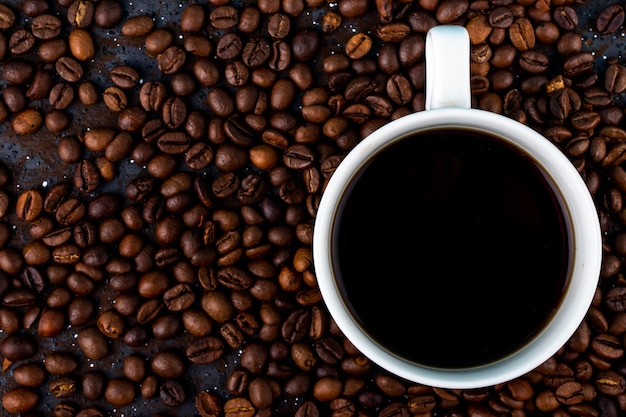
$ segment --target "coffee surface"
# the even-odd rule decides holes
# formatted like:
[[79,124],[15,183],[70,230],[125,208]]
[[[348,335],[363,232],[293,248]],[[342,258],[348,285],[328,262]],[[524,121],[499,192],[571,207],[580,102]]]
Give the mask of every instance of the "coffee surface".
[[424,364],[447,368],[479,365],[505,356],[520,347],[541,328],[557,306],[567,283],[568,258],[566,226],[560,206],[549,184],[538,167],[514,148],[481,134],[458,131],[445,131],[410,137],[384,150],[360,175],[346,199],[343,214],[339,221],[337,246],[340,274],[348,301],[362,325],[383,345],[409,359]]

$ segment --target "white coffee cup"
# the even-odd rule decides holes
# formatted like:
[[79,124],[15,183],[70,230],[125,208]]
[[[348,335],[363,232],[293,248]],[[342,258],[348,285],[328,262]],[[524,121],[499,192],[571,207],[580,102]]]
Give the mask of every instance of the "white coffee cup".
[[[602,243],[597,211],[584,181],[565,155],[547,139],[529,127],[507,117],[490,112],[471,108],[469,59],[470,47],[468,34],[462,26],[436,26],[428,32],[426,40],[426,110],[409,115],[388,123],[371,134],[351,150],[334,172],[326,187],[319,206],[314,227],[313,258],[316,275],[323,299],[331,315],[346,337],[369,359],[386,370],[409,381],[436,387],[466,389],[490,386],[517,378],[529,372],[553,356],[568,340],[579,326],[587,312],[596,289],[602,258]],[[483,365],[456,369],[442,368],[413,362],[391,351],[372,339],[355,318],[342,295],[336,272],[335,223],[342,200],[355,176],[382,149],[408,135],[425,130],[459,128],[488,133],[523,150],[552,180],[568,215],[567,221],[570,232],[570,270],[569,283],[558,309],[541,332],[519,349],[505,357]],[[417,334],[404,336],[418,339],[429,335]]]

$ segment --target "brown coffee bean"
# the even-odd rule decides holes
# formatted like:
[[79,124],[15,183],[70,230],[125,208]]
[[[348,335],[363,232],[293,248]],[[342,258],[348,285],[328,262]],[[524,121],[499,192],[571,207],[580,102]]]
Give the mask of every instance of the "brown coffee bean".
[[259,342],[254,342],[243,347],[241,359],[241,366],[252,374],[259,374],[265,367],[267,362],[268,354],[266,346]]
[[514,21],[514,17],[513,13],[509,7],[504,6],[500,6],[494,8],[489,14],[489,24],[496,28],[508,29]]
[[602,35],[606,35],[614,33],[621,27],[624,21],[625,15],[624,7],[621,5],[613,4],[605,7],[596,18],[595,27]]
[[164,404],[171,407],[178,407],[182,405],[185,400],[185,393],[184,389],[181,384],[174,380],[165,380],[161,385],[159,389],[159,395]]
[[593,69],[594,61],[592,54],[588,52],[580,52],[569,55],[566,59],[563,64],[564,75],[570,77],[577,77],[583,74],[587,73]]
[[223,412],[234,417],[251,417],[255,415],[256,411],[254,406],[248,399],[241,397],[234,397],[236,398],[231,398],[226,401],[223,406]]
[[139,382],[145,378],[147,366],[145,359],[141,355],[137,354],[133,354],[124,358],[123,364],[124,374],[125,377],[134,382]]
[[578,16],[575,9],[567,5],[563,5],[555,8],[553,12],[553,17],[556,24],[562,29],[568,31],[574,30],[578,24]]
[[104,397],[107,402],[115,406],[124,406],[130,404],[135,399],[136,393],[136,389],[134,384],[128,380],[123,378],[116,378],[108,381],[108,382],[104,390]]
[[350,38],[347,42],[345,48],[345,52],[350,58],[355,59],[359,59],[365,56],[370,50],[372,46],[372,41],[370,37],[366,34],[362,33],[357,33]]
[[41,193],[35,190],[28,190],[21,193],[16,202],[16,212],[19,218],[31,222],[37,218],[43,209],[43,199]]
[[165,74],[172,74],[178,71],[182,67],[186,60],[186,54],[185,50],[178,46],[175,45],[167,47],[158,57],[157,60],[158,69]]
[[556,391],[556,398],[560,403],[568,405],[577,404],[584,401],[583,391],[583,387],[581,383],[574,381],[570,381],[572,382],[567,382],[559,386]]
[[91,319],[95,311],[95,304],[90,298],[78,296],[68,305],[68,322],[73,326],[79,326],[85,323]]
[[204,8],[199,5],[189,5],[183,11],[180,18],[180,27],[183,32],[198,32],[202,30],[204,26],[205,22],[205,12]]
[[371,9],[367,1],[359,0],[349,0],[340,2],[338,10],[341,15],[342,16],[349,19],[358,18],[363,16]]
[[331,401],[339,396],[343,387],[343,383],[338,379],[330,377],[324,377],[315,382],[313,389],[313,396],[319,401],[326,402]]
[[611,359],[616,359],[624,355],[624,349],[619,339],[614,336],[607,334],[598,334],[591,342],[591,346],[592,350],[600,356],[604,358]]
[[410,27],[408,24],[401,22],[391,22],[391,23],[376,25],[372,31],[372,35],[383,42],[387,42],[398,43],[404,40],[410,32]]
[[176,352],[167,350],[163,350],[154,354],[149,365],[154,373],[159,376],[166,379],[173,379],[181,377],[185,370],[185,364],[183,358]]
[[44,364],[46,371],[53,375],[65,375],[73,373],[77,369],[79,364],[76,358],[71,354],[67,352],[54,352],[45,356]]
[[163,103],[162,112],[162,119],[167,128],[174,129],[180,127],[184,123],[187,116],[187,108],[185,102],[179,97],[173,97],[168,99]]
[[235,7],[228,5],[222,5],[224,6],[219,6],[212,10],[209,15],[209,19],[210,23],[214,28],[222,30],[226,29],[230,29],[238,25],[239,15],[237,10]]
[[105,336],[94,326],[90,326],[79,330],[77,340],[81,350],[86,357],[93,360],[98,360],[102,359],[109,354],[109,347]]
[[[48,70],[42,69],[37,69],[31,82],[30,85],[26,91],[26,97],[32,100],[40,100],[48,96],[52,87],[52,76]],[[20,69],[21,74],[28,74],[28,70],[26,68],[24,73],[24,70]]]
[[58,17],[51,14],[41,14],[33,18],[31,25],[31,30],[34,36],[39,39],[51,39],[57,37],[61,32],[61,28],[62,24],[60,19]]
[[80,61],[87,61],[93,58],[95,54],[95,47],[93,39],[89,31],[81,28],[76,28],[70,32],[68,42],[70,51],[73,56]]
[[436,18],[439,23],[444,24],[450,23],[459,18],[466,12],[469,6],[468,2],[465,0],[444,0],[436,9]]
[[29,31],[25,29],[17,29],[9,38],[9,43],[8,41],[9,50],[12,54],[17,55],[25,54],[31,50],[35,44],[36,40],[35,36]]
[[138,15],[127,18],[122,25],[121,29],[121,33],[126,36],[133,37],[139,37],[148,35],[154,26],[154,20],[150,16],[144,15]]
[[0,29],[7,29],[13,26],[16,18],[15,12],[8,6],[2,4],[0,7]]
[[27,363],[18,366],[14,369],[13,374],[13,379],[20,385],[28,387],[37,388],[43,384],[47,376],[45,371],[43,367],[38,364],[32,363]]
[[80,28],[86,28],[92,23],[95,9],[94,4],[86,0],[74,0],[70,5],[67,10],[67,19],[70,24],[75,27]]
[[12,333],[6,336],[0,343],[0,354],[7,359],[13,361],[25,360],[31,357],[36,353],[38,346],[36,340],[31,336],[28,333]]
[[548,68],[549,64],[549,60],[548,56],[542,53],[532,50],[524,50],[519,55],[518,62],[521,68],[530,73],[540,73],[544,71]]
[[612,370],[600,372],[594,382],[594,385],[601,393],[612,396],[622,395],[626,389],[626,381],[623,376]]
[[186,356],[190,362],[200,364],[206,364],[211,363],[222,357],[224,350],[224,345],[221,339],[211,336],[207,336],[198,339],[187,347],[186,352]]
[[139,81],[139,74],[136,69],[128,65],[119,65],[111,69],[109,73],[109,77],[114,84],[118,87],[122,88],[127,89],[133,88]]
[[43,118],[41,114],[38,110],[34,109],[26,109],[17,114],[13,120],[12,127],[15,133],[19,135],[31,135],[35,133],[42,126],[43,122]]
[[197,412],[199,413],[201,417],[216,417],[222,414],[223,406],[222,401],[219,396],[211,392],[206,391],[202,391],[197,394],[195,400],[195,404]]
[[63,80],[74,83],[80,81],[83,76],[84,71],[82,65],[76,59],[69,57],[65,56],[58,59],[55,64],[55,68],[57,72]]
[[35,73],[35,69],[33,65],[29,61],[23,60],[12,60],[5,63],[2,68],[2,76],[8,83],[12,84],[16,84],[20,85],[28,83],[32,78]]
[[520,51],[526,51],[534,48],[535,44],[535,34],[534,29],[530,20],[524,17],[515,19],[508,30],[509,32],[509,36],[513,45]]
[[106,29],[114,27],[121,21],[123,12],[122,4],[116,0],[105,0],[97,3],[94,13],[94,22],[99,26]]
[[[39,396],[36,391],[27,387],[17,387],[5,392],[2,397],[2,406],[8,413],[17,414],[26,413],[36,407],[39,401]],[[0,22],[2,22],[1,17]]]

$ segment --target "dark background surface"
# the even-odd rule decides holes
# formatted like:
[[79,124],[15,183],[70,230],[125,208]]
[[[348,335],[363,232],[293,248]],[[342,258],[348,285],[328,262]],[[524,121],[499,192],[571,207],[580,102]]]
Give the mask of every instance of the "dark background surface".
[[[44,191],[50,186],[72,177],[72,167],[59,159],[57,152],[59,137],[65,135],[77,135],[89,127],[116,126],[116,115],[101,102],[86,109],[74,103],[68,110],[72,120],[71,126],[61,134],[52,134],[43,128],[31,136],[15,136],[8,121],[0,124],[0,158],[10,169],[13,179],[6,190],[16,196],[21,190],[33,188]],[[112,29],[93,29],[97,52],[95,59],[85,64],[85,79],[93,82],[102,90],[111,84],[106,75],[110,69],[119,64],[126,64],[138,69],[144,81],[160,79],[154,58],[148,57],[143,48],[143,38],[131,39],[122,37],[119,25]],[[595,31],[595,19],[600,10],[615,1],[601,0],[591,0],[586,4],[577,6],[584,49],[594,51],[596,58],[596,66],[600,71],[606,67],[607,58],[616,57],[621,61],[626,47],[626,38],[621,31],[614,35],[602,36]],[[226,375],[238,362],[238,352],[230,352],[221,359],[210,365],[189,367],[187,373],[189,385],[223,393]],[[157,27],[171,27],[174,31],[182,11],[187,2],[138,0],[132,0],[132,4],[125,4],[125,17],[147,13],[155,18]],[[159,399],[145,400],[138,398],[131,407],[111,411],[111,416],[138,415],[148,416],[160,410],[176,416],[190,416],[196,414],[192,398],[188,398],[183,406],[174,410],[163,405]],[[325,37],[319,55],[324,56],[334,50],[340,51],[346,40],[354,31],[367,32],[377,18],[373,13],[369,18],[354,20],[344,20],[343,25],[331,35]],[[97,192],[114,191],[123,195],[127,182],[146,169],[127,159],[118,164],[118,175],[114,180],[100,187]],[[101,361],[92,363],[83,359],[83,368],[106,369],[110,375],[121,374],[121,359],[132,350],[114,340],[112,347],[114,354]],[[41,350],[35,358],[41,358],[45,352],[61,348],[79,351],[74,339],[75,333],[70,330],[55,338],[40,340]],[[28,240],[25,224],[11,214],[8,219],[15,227],[13,244],[18,246]],[[318,25],[324,11],[331,9],[331,5],[325,5],[298,19],[298,24],[304,27],[314,22]],[[40,410],[51,409],[57,401],[44,388]],[[285,399],[280,406],[280,414],[288,415],[300,399]],[[13,383],[9,372],[1,372],[0,377],[0,393],[5,392]],[[188,340],[184,335],[174,340],[160,343],[158,350],[168,346],[185,345]],[[190,100],[197,109],[207,109],[203,99],[203,90]],[[112,299],[105,289],[98,295],[103,309]],[[3,2],[18,11],[21,2],[17,0],[6,0]],[[148,356],[158,347],[149,345],[140,351]],[[22,14],[16,27],[28,25]],[[54,10],[64,19],[65,15],[57,5]],[[103,402],[94,404],[105,409],[111,408]],[[558,57],[551,62],[558,72]],[[41,110],[46,110],[47,103],[41,102]],[[80,396],[75,402],[81,405]]]

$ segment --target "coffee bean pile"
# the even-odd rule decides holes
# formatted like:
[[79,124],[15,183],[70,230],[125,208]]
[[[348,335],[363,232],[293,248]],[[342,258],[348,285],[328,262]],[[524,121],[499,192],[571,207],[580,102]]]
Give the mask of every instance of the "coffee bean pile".
[[[617,416],[626,412],[626,283],[622,266],[626,252],[626,167],[626,130],[622,95],[626,90],[626,68],[617,55],[600,62],[585,42],[585,34],[620,39],[625,14],[622,3],[605,4],[591,20],[591,28],[583,27],[583,0],[338,0],[262,0],[255,2],[220,0],[167,6],[147,1],[144,6],[113,0],[5,0],[0,6],[0,120],[5,141],[55,143],[54,174],[26,187],[11,169],[16,163],[6,154],[0,170],[0,306],[1,404],[5,415],[71,417],[137,415],[159,417],[184,415],[215,416],[380,417]],[[368,360],[343,336],[327,312],[317,286],[311,251],[314,218],[324,186],[345,155],[364,137],[390,120],[424,109],[424,41],[427,30],[440,23],[465,25],[471,40],[471,87],[474,107],[506,115],[541,132],[571,158],[595,198],[603,231],[605,252],[599,286],[590,311],[572,339],[552,358],[525,376],[497,386],[471,390],[452,390],[414,384],[386,373]],[[392,325],[419,343],[421,316]]]

